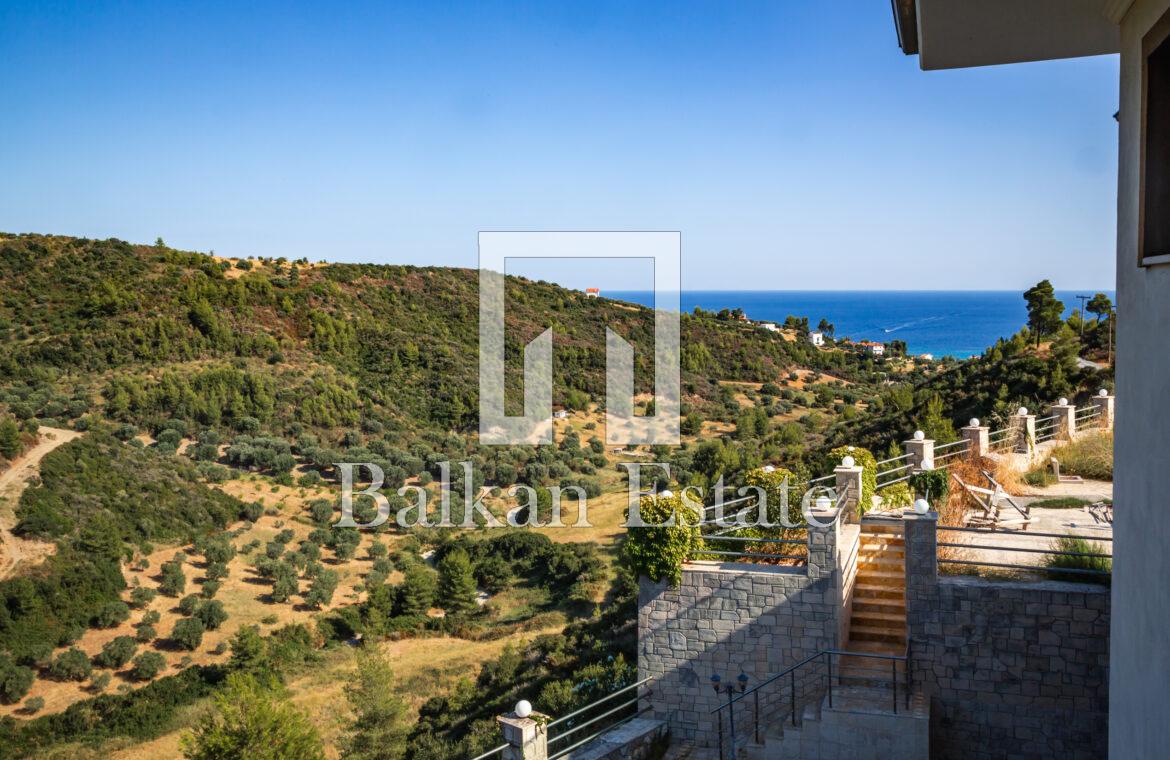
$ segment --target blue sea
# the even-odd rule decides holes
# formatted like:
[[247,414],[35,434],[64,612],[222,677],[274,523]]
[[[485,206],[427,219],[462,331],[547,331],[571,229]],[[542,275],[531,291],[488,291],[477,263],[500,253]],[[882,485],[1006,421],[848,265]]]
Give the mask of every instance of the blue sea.
[[[751,320],[782,323],[787,316],[807,317],[813,329],[823,317],[835,325],[837,337],[886,342],[893,340],[904,340],[910,353],[965,358],[979,354],[1002,337],[1009,337],[1025,326],[1027,314],[1022,292],[1007,291],[683,291],[681,298],[683,311],[691,311],[696,305],[711,311],[742,308]],[[1066,305],[1066,317],[1081,305],[1076,296],[1104,292],[1115,301],[1113,290],[1057,291],[1057,297]],[[653,306],[653,293],[649,291],[610,291],[602,293],[605,297]]]

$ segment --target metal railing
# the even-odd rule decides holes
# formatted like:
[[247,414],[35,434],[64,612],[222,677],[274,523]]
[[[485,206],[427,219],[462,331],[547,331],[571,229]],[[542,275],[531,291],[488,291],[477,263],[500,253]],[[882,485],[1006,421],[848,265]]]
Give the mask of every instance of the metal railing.
[[[824,649],[767,678],[757,685],[734,696],[728,695],[728,699],[710,713],[717,715],[719,758],[725,760],[724,750],[730,739],[730,760],[736,760],[736,744],[739,737],[735,725],[735,706],[750,699],[752,706],[750,733],[755,744],[759,745],[762,728],[760,704],[761,694],[774,684],[778,685],[781,706],[786,706],[783,711],[765,709],[765,720],[770,715],[784,716],[795,728],[798,724],[798,709],[814,699],[827,698],[829,708],[833,706],[834,679],[848,678],[867,681],[883,681],[885,676],[875,677],[868,674],[877,673],[877,669],[866,669],[864,675],[858,675],[853,671],[846,675],[839,666],[834,675],[833,657],[853,657],[888,661],[890,665],[889,678],[892,711],[896,715],[903,699],[907,710],[911,701],[912,671],[911,649],[908,641],[904,655],[896,655],[835,649]],[[810,679],[806,676],[797,677],[801,670],[816,667],[821,671]],[[902,663],[902,679],[898,673],[898,663]],[[724,725],[725,716],[728,728],[725,734]],[[787,686],[787,700],[782,699]],[[900,695],[899,680],[903,681]],[[807,693],[801,694],[803,684]]]
[[960,439],[934,447],[934,463],[936,468],[945,469],[954,465],[955,462],[969,453],[971,442],[967,439]]
[[[701,545],[690,552],[688,560],[723,558],[770,562],[784,560],[800,562],[807,561],[807,525],[779,527],[744,525],[722,525],[704,520],[701,529]],[[724,507],[736,505],[754,500],[758,508],[760,503],[757,494],[722,503]],[[846,488],[836,496],[833,506],[838,507],[850,497],[851,488]],[[773,545],[800,547],[804,547],[804,552],[768,551]],[[763,535],[731,535],[741,531],[759,531]],[[835,475],[810,480],[808,484],[834,479]],[[710,505],[703,508],[705,514],[720,505]],[[793,537],[803,533],[802,537]],[[836,519],[840,518],[840,511]]]
[[[549,760],[562,757],[613,729],[633,719],[645,711],[638,709],[639,701],[653,693],[649,690],[639,695],[638,689],[651,681],[649,677],[616,691],[568,714],[548,723],[548,734]],[[634,691],[633,696],[615,705],[611,704],[614,699]],[[571,736],[574,741],[553,751],[553,745],[569,740]],[[587,736],[581,737],[580,732],[587,728],[591,729]],[[600,708],[604,709],[598,714],[591,714]]]
[[[998,542],[991,544],[938,541],[936,546],[943,549],[1007,552],[1050,557],[1102,558],[1112,560],[1112,553],[1067,551],[1049,547],[1021,546]],[[939,564],[974,567],[990,567],[1028,571],[1032,572],[1094,576],[1110,576],[1112,571],[1089,568],[1076,568],[989,561],[955,559],[938,556]],[[1100,535],[1093,536],[1062,533],[1028,531],[1024,532],[989,528],[948,526],[938,525],[937,531],[970,533],[997,537],[1028,538],[1077,539],[1092,542],[1113,542],[1112,536]]]
[[1038,443],[1053,439],[1057,436],[1060,430],[1059,415],[1052,415],[1048,417],[1037,419],[1035,429],[1035,441]]

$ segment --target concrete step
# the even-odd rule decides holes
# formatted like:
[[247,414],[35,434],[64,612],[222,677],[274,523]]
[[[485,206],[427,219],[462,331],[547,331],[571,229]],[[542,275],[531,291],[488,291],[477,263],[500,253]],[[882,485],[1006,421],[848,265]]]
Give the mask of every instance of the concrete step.
[[858,610],[854,608],[851,618],[852,625],[873,626],[888,626],[906,628],[906,618],[904,610],[900,612],[885,612],[866,610]]
[[873,523],[865,524],[861,524],[861,536],[864,537],[874,535],[892,535],[901,537],[903,533],[901,524],[877,524]]
[[904,546],[904,537],[900,534],[887,533],[881,534],[867,534],[863,533],[859,535],[859,540],[862,545],[875,545]]
[[880,553],[882,554],[860,555],[858,559],[858,567],[873,567],[877,569],[892,569],[904,570],[904,559],[899,556],[892,556],[888,554]]
[[859,548],[858,557],[884,556],[897,557],[901,558],[905,556],[904,547],[898,546],[887,547],[889,546],[868,545]]
[[891,599],[904,600],[904,585],[892,585],[888,583],[868,583],[859,577],[854,588],[854,598],[855,602],[859,599],[867,600],[882,599]]
[[904,646],[906,642],[906,632],[904,626],[900,629],[889,628],[884,626],[863,625],[851,626],[849,634],[851,641],[885,642]]
[[866,567],[858,566],[857,577],[857,584],[870,585],[891,586],[904,587],[905,581],[905,572],[880,569],[873,567]]
[[859,596],[855,593],[852,608],[853,614],[870,612],[894,614],[905,620],[905,599],[889,599],[878,597],[865,597]]
[[901,647],[885,642],[854,641],[850,640],[845,647],[846,651],[851,651],[900,656],[905,654],[905,646]]

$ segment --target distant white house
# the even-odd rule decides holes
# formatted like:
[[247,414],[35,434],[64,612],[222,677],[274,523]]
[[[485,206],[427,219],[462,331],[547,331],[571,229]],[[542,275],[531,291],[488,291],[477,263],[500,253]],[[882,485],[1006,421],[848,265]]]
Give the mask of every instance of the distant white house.
[[586,288],[585,292],[587,297],[591,297],[596,298],[600,296],[600,292],[599,288]]
[[775,323],[767,322],[760,322],[757,323],[759,327],[770,332],[778,332],[779,328]]
[[563,409],[559,409],[554,412],[554,418],[559,419],[566,419],[568,416],[568,412]]
[[919,356],[920,360],[929,361],[933,361],[933,354],[929,353],[924,353]]
[[875,356],[884,356],[885,347],[884,344],[871,341],[863,341],[857,344]]
[[824,334],[818,331],[809,331],[808,336],[811,343],[815,346],[820,347],[824,345]]

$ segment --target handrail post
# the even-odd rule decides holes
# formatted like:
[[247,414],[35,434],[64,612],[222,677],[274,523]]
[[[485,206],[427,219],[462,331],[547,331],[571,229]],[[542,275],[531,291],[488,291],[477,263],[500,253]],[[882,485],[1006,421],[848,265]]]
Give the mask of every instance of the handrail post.
[[717,712],[718,735],[719,755],[720,760],[724,760],[724,738],[723,733],[722,712],[721,710]]
[[832,669],[832,653],[826,652],[827,671],[828,679],[828,697],[829,707],[833,708],[833,692]]
[[893,711],[895,715],[897,714],[898,696],[897,679],[896,666],[898,661],[892,659],[891,662],[892,690],[893,700]]
[[797,727],[796,712],[796,688],[795,667],[791,671],[791,718],[793,727]]
[[759,688],[753,691],[754,701],[754,738],[756,746],[760,744],[759,731]]

